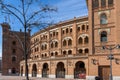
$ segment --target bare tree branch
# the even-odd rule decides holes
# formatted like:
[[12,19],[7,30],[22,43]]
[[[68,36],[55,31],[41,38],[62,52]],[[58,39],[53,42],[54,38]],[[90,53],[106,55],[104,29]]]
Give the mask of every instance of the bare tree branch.
[[24,26],[24,24],[21,18],[16,14],[14,14],[16,13],[11,10],[5,5],[1,3],[3,9],[1,10],[6,11],[3,13],[7,13],[8,15],[8,13],[13,15],[20,21],[23,26]]
[[32,4],[32,0],[29,0],[28,4],[26,8],[25,12],[26,14],[29,9],[31,4]]
[[12,6],[13,5],[6,5],[6,6],[11,8],[17,11],[22,15],[22,12],[18,9],[17,8]]
[[27,22],[28,22],[32,19],[38,14],[43,11],[40,10],[35,12],[27,19],[26,23]]

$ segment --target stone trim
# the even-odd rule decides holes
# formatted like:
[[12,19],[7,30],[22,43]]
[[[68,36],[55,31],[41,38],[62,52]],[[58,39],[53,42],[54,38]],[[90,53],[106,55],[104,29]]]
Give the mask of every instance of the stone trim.
[[65,75],[65,78],[68,79],[74,79],[74,75]]

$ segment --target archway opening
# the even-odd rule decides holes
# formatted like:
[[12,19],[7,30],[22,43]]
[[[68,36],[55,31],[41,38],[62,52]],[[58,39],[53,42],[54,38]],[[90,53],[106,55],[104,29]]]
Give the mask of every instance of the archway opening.
[[56,78],[65,78],[65,72],[64,63],[63,62],[59,62],[57,65],[56,72]]
[[83,79],[87,78],[86,77],[86,71],[84,62],[80,61],[78,61],[75,65],[74,74],[74,78]]
[[21,66],[21,76],[23,76],[23,66]]
[[33,64],[32,69],[32,77],[37,77],[37,68],[36,64]]
[[12,68],[12,74],[16,74],[16,69],[14,68]]
[[48,77],[49,73],[48,75],[49,70],[48,65],[49,64],[45,63],[43,65],[42,73],[42,77]]

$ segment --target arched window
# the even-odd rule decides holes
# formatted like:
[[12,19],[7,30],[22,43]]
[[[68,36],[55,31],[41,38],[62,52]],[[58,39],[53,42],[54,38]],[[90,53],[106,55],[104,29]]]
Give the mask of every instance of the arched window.
[[50,37],[52,37],[52,33],[51,32]]
[[66,30],[66,33],[68,33],[68,27]]
[[68,52],[68,55],[71,55],[72,53],[72,51],[70,49]]
[[[46,38],[47,40],[47,35],[45,36]],[[39,39],[38,40],[39,42]]]
[[42,57],[44,57],[43,53],[41,56]]
[[70,38],[68,41],[68,46],[71,46],[72,44],[72,40]]
[[35,60],[37,57],[38,56],[35,56]]
[[51,48],[53,48],[53,41],[51,44]]
[[101,7],[105,7],[106,5],[106,0],[101,0]]
[[89,38],[86,36],[84,40],[84,41],[86,45],[89,41]]
[[53,56],[54,55],[52,51],[51,56]]
[[47,49],[47,44],[45,44],[45,49]]
[[14,56],[12,56],[12,62],[15,62],[16,61],[16,57]]
[[104,13],[100,15],[100,24],[107,24],[107,17],[105,13]]
[[14,68],[12,68],[12,74],[16,74],[16,69]]
[[35,47],[35,53],[37,51]]
[[81,49],[79,49],[79,54],[82,54],[83,52],[83,50]]
[[82,25],[82,29],[84,32],[85,28],[85,25]]
[[113,4],[113,0],[108,0],[108,6],[112,6]]
[[58,42],[55,42],[55,47],[58,47]]
[[[45,35],[43,35],[44,40],[45,39]],[[36,39],[36,41],[37,41],[37,40]]]
[[66,46],[67,43],[65,39],[63,42],[63,46]]
[[59,55],[58,54],[58,52],[55,52],[55,56]]
[[63,55],[66,55],[66,51],[63,51]]
[[78,40],[78,44],[82,44],[83,43],[83,39],[80,37]]
[[56,32],[57,37],[58,36],[58,32]]
[[62,33],[64,34],[65,33],[63,29]]
[[47,54],[45,52],[45,57],[47,57]]
[[55,36],[55,32],[53,32],[53,36]]
[[86,27],[86,31],[88,31],[89,30],[89,26],[87,25]]
[[38,54],[37,57],[38,58],[39,58]]
[[15,45],[16,45],[16,41],[13,41],[12,44]]
[[85,53],[89,53],[89,49],[85,49]]
[[39,48],[37,46],[37,51],[39,51]]
[[99,0],[93,0],[93,6],[94,8],[98,8],[99,6]]
[[80,31],[80,27],[77,27],[77,31]]
[[72,33],[72,28],[70,28],[70,33]]
[[102,31],[100,36],[101,42],[106,42],[107,40],[107,33],[108,32],[104,31],[103,32]]
[[42,44],[41,49],[44,50],[44,46]]
[[12,52],[12,54],[15,54],[16,53],[16,49],[13,49]]

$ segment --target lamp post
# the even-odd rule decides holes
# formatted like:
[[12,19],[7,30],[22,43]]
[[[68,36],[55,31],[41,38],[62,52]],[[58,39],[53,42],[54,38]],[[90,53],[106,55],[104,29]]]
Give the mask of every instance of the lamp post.
[[110,51],[110,55],[109,53],[108,58],[110,61],[110,71],[109,80],[113,80],[112,69],[112,60],[114,59],[114,55],[112,54],[112,50],[116,48],[120,48],[120,45],[119,45],[112,47],[113,46],[108,47],[104,46],[102,48]]

